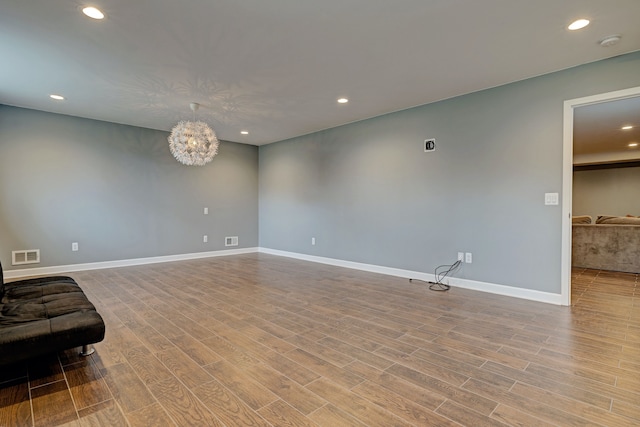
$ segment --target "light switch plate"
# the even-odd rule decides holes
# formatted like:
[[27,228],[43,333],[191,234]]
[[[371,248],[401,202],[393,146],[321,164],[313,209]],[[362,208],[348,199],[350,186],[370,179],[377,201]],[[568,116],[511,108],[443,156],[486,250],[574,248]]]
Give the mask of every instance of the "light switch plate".
[[545,205],[558,205],[559,203],[559,194],[557,193],[545,193]]

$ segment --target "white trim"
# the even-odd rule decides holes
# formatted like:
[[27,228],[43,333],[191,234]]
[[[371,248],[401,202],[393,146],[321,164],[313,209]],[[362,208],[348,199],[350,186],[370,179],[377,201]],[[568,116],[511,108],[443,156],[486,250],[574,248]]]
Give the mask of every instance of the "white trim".
[[[258,252],[273,255],[280,256],[335,266],[388,275],[397,277],[418,279],[426,281],[434,281],[434,275],[427,273],[387,267],[342,260],[284,251],[260,247]],[[448,282],[451,286],[506,296],[559,305],[561,304],[561,295],[539,291],[513,287],[465,279],[450,277]]]
[[478,291],[505,296],[546,303],[557,305],[561,305],[561,295],[559,294],[509,286],[452,277],[450,283],[450,285],[466,289]]
[[562,182],[562,199],[561,240],[561,304],[567,306],[571,305],[571,233],[572,199],[573,175],[573,124],[574,120],[573,107],[570,101],[565,101],[563,113],[563,159]]
[[149,264],[178,261],[234,255],[253,253],[258,252],[258,247],[251,248],[213,251],[153,257],[132,259],[79,264],[22,269],[4,271],[4,277],[7,279],[13,279],[31,276],[48,275],[65,273],[79,271],[123,267]]
[[[224,250],[165,256],[132,259],[79,264],[26,269],[10,270],[4,272],[4,278],[11,279],[33,276],[58,274],[79,271],[123,267],[168,262],[252,253],[257,252],[352,269],[397,277],[417,279],[427,281],[435,280],[434,274],[368,264],[323,257],[258,247],[244,249]],[[524,299],[560,305],[560,295],[538,291],[464,279],[449,277],[449,284],[456,287]]]
[[605,102],[640,96],[640,87],[632,88],[564,101],[563,126],[563,156],[562,187],[563,191],[562,200],[561,275],[561,289],[560,300],[562,305],[571,305],[571,223],[573,176],[573,133],[574,109],[578,107]]
[[417,272],[407,270],[355,262],[337,259],[284,251],[260,247],[258,252],[279,256],[291,258],[318,263],[347,268],[363,271],[400,277],[411,278],[430,281],[434,280],[433,274]]

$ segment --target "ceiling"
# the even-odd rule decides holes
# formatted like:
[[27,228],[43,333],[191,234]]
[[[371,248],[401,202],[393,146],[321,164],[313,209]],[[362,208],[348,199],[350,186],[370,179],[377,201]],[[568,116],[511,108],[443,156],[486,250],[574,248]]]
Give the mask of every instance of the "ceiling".
[[[579,107],[574,110],[574,156],[608,153],[636,153],[631,156],[617,156],[621,158],[628,157],[640,158],[640,147],[628,147],[629,143],[640,143],[640,96],[625,99],[595,104]],[[634,126],[630,129],[621,129],[625,126]]]
[[[198,117],[213,126],[220,139],[260,145],[536,76],[640,49],[640,0],[321,0],[188,0],[0,0],[0,103],[70,115],[169,131],[178,120],[192,118],[188,103],[201,103]],[[88,19],[79,10],[88,3],[98,7],[107,15],[102,22]],[[591,26],[570,33],[565,27],[580,16],[591,20]],[[612,34],[621,34],[622,40],[614,46],[602,47],[597,41]],[[54,93],[66,96],[64,101],[52,101],[47,95]],[[346,105],[335,102],[339,96],[351,99]]]

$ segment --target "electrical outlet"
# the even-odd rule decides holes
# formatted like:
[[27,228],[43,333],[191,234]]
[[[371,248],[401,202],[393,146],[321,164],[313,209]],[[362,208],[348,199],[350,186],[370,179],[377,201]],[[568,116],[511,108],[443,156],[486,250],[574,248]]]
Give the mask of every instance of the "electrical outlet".
[[464,253],[462,252],[458,252],[457,255],[457,260],[463,262],[464,262]]
[[203,237],[203,243],[207,243],[208,241],[208,237],[209,236],[205,235]]
[[311,240],[311,244],[313,245],[317,244],[316,243],[315,237],[312,237]]
[[71,250],[74,251],[78,251],[79,249],[78,242],[74,242],[73,241]]
[[208,215],[209,211],[208,207],[204,207],[203,213],[205,214],[203,215]]
[[472,253],[465,253],[465,263],[472,263]]

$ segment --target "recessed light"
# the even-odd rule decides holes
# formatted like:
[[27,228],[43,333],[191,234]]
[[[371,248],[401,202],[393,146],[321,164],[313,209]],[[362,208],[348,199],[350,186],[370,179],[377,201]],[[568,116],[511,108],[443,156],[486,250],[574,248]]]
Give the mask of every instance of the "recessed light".
[[65,98],[63,96],[55,94],[51,94],[49,95],[51,99],[58,100],[64,100]]
[[631,142],[633,143],[629,143],[628,146],[629,147],[637,147],[639,144],[636,142]]
[[240,133],[243,135],[248,135],[249,133],[248,131],[244,130],[243,129]]
[[346,98],[340,98],[336,100],[338,101],[337,102],[342,104],[347,103],[350,101]]
[[633,129],[633,126],[631,125],[626,125],[622,127],[621,126],[621,130],[628,130]]
[[579,19],[569,24],[568,29],[573,31],[576,30],[581,29],[589,25],[590,21],[586,19]]
[[91,18],[98,20],[100,20],[104,18],[104,13],[95,7],[91,6],[83,7],[82,11],[85,15]]

